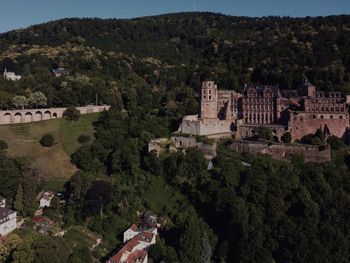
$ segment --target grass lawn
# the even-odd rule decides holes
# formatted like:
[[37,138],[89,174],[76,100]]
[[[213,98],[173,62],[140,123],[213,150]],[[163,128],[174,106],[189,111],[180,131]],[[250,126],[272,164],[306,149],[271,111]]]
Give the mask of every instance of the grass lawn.
[[[98,113],[83,115],[77,122],[72,123],[64,119],[59,119],[37,122],[12,125],[0,125],[0,138],[6,141],[9,147],[8,152],[10,156],[31,158],[32,166],[37,169],[41,177],[47,181],[48,186],[54,190],[62,188],[65,181],[77,171],[76,167],[70,162],[70,155],[81,145],[76,141],[80,134],[84,134],[89,135],[93,141],[93,133],[94,131],[92,123],[98,119]],[[54,136],[56,143],[53,147],[47,148],[41,146],[39,141],[45,133],[50,133]]]
[[78,137],[83,134],[90,136],[91,140],[95,139],[94,138],[94,128],[92,124],[94,122],[98,119],[99,113],[91,113],[93,114],[82,115],[78,121],[76,122],[67,121],[66,119],[60,119],[60,125],[59,129],[60,135],[60,140],[63,148],[66,153],[70,156],[77,148],[81,146],[81,145],[77,140]]

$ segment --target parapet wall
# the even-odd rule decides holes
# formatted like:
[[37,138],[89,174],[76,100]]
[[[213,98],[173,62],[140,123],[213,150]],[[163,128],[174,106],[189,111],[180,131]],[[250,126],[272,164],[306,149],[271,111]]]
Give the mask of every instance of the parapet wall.
[[[4,111],[0,111],[0,125],[10,124],[26,123],[59,118],[62,118],[64,111],[68,108],[50,108],[34,109],[14,110]],[[105,111],[109,110],[110,106],[108,105],[102,105],[100,106],[95,106],[77,107],[81,114],[85,114]]]
[[205,158],[211,160],[217,156],[216,149],[216,143],[210,144],[212,145],[201,142],[198,142],[194,136],[187,137],[183,136],[173,136],[169,139],[165,138],[161,138],[155,139],[150,141],[148,145],[148,151],[150,152],[154,151],[159,157],[159,154],[167,149],[171,152],[175,152],[178,150],[185,150],[189,148],[196,148],[200,150],[203,154]]
[[330,148],[327,144],[324,149],[319,146],[304,145],[296,144],[291,144],[293,145],[278,143],[269,145],[269,143],[261,142],[245,141],[237,140],[228,146],[229,149],[236,151],[240,153],[263,154],[267,155],[275,159],[280,160],[289,160],[292,156],[297,155],[303,155],[306,162],[310,162],[321,163],[326,162],[331,160],[331,155]]

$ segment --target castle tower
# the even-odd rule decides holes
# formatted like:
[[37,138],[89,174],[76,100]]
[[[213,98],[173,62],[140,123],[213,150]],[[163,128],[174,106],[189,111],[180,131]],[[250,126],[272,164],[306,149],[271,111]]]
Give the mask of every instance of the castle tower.
[[307,89],[307,96],[312,98],[316,97],[316,87],[313,85],[307,80],[305,81],[305,85]]
[[217,117],[217,85],[212,81],[206,81],[202,83],[201,94],[201,110],[200,117],[203,118],[209,118],[216,119]]

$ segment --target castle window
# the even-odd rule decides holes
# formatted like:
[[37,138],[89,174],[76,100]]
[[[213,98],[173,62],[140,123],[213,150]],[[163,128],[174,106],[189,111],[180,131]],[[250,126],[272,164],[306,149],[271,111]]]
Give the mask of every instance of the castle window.
[[333,115],[330,115],[330,119],[333,119]]
[[209,100],[211,100],[211,95],[209,95]]
[[335,108],[331,107],[331,111],[333,111],[333,109]]
[[321,111],[324,111],[324,107],[321,107]]
[[209,94],[211,94],[211,90],[209,90]]
[[313,115],[313,119],[316,119],[316,115]]
[[343,116],[341,115],[340,114],[339,119],[343,119]]
[[320,119],[324,119],[324,116],[323,115],[319,116],[322,118]]

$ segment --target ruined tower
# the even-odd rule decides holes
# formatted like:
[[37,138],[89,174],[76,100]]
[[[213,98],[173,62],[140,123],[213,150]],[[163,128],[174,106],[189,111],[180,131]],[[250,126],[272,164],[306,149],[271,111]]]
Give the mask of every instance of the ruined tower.
[[212,81],[206,81],[202,83],[201,94],[201,107],[200,118],[205,119],[205,118],[216,119],[218,114],[217,109],[217,85]]

